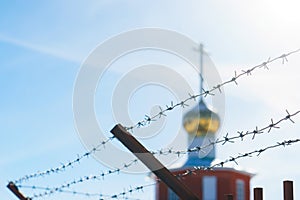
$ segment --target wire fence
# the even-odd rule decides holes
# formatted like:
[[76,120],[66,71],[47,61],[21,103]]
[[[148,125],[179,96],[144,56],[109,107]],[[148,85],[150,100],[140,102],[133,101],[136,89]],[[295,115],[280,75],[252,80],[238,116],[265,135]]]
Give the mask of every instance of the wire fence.
[[[199,166],[195,166],[191,169],[186,169],[185,172],[175,175],[180,178],[191,175],[195,175],[197,173],[201,173],[201,170],[213,170],[217,168],[224,167],[225,164],[232,162],[238,165],[238,160],[242,158],[257,156],[257,157],[268,150],[273,149],[280,147],[285,147],[300,142],[300,139],[295,139],[291,140],[285,140],[272,145],[271,145],[245,153],[240,153],[236,156],[232,156],[211,166],[207,167]],[[157,183],[155,182],[147,184],[133,187],[131,188],[119,193],[109,195],[105,195],[96,193],[88,193],[66,190],[63,189],[68,188],[72,185],[69,185],[62,187],[53,188],[36,186],[18,185],[18,187],[23,188],[29,188],[35,190],[44,190],[46,191],[38,194],[34,194],[31,199],[43,197],[51,195],[57,192],[60,193],[67,193],[74,194],[83,195],[91,197],[100,197],[100,199],[108,199],[127,198],[127,194],[132,194],[135,192],[139,192],[148,187],[153,186]]]
[[287,57],[300,51],[300,49],[297,49],[297,50],[286,53],[274,58],[268,58],[268,60],[263,62],[260,64],[250,68],[241,71],[241,73],[234,72],[234,76],[228,80],[218,84],[214,86],[210,89],[206,90],[204,88],[200,88],[203,92],[199,94],[189,94],[189,97],[174,104],[174,103],[175,102],[171,101],[170,105],[166,105],[164,109],[161,106],[159,107],[160,111],[152,116],[147,115],[146,114],[144,119],[134,124],[135,125],[128,126],[125,128],[129,131],[133,131],[135,128],[139,128],[145,126],[146,126],[160,118],[163,117],[167,116],[167,113],[173,110],[178,107],[184,107],[188,106],[188,102],[191,101],[195,101],[200,97],[204,96],[205,97],[209,95],[216,95],[213,93],[217,90],[221,93],[224,86],[230,83],[234,83],[238,86],[237,80],[243,77],[247,76],[252,75],[252,72],[260,68],[267,69],[269,69],[268,65],[278,60],[282,60],[282,64],[286,63],[288,61]]
[[[24,176],[14,181],[19,188],[28,188],[34,190],[44,191],[37,194],[33,194],[31,199],[49,196],[55,193],[62,193],[85,196],[88,197],[96,197],[99,199],[118,199],[116,198],[131,199],[127,196],[138,191],[143,191],[144,188],[147,188],[156,184],[156,182],[135,187],[131,187],[122,192],[110,195],[107,194],[79,192],[71,189],[72,186],[91,180],[104,180],[104,177],[114,174],[118,174],[123,170],[132,166],[138,162],[137,158],[115,169],[111,169],[96,175],[84,176],[56,187],[27,186],[22,184],[34,178],[43,177],[65,171],[65,170],[78,164],[83,160],[88,158],[93,154],[104,149],[106,144],[113,140],[115,136],[112,136],[101,142],[91,150],[79,155],[71,161],[63,163],[59,166]],[[234,72],[234,76],[227,81],[218,84],[212,88],[207,90],[202,89],[203,92],[195,95],[189,94],[189,97],[175,104],[172,102],[164,108],[160,107],[160,111],[156,114],[152,116],[146,115],[144,119],[130,126],[126,127],[127,131],[132,131],[136,128],[147,126],[158,119],[167,116],[167,113],[178,107],[183,107],[188,106],[188,102],[203,96],[214,95],[216,91],[221,92],[224,86],[230,83],[234,83],[238,85],[237,80],[243,77],[251,75],[253,71],[260,68],[269,69],[269,64],[281,59],[283,64],[288,61],[287,57],[300,51],[299,49],[274,58],[270,58],[260,64],[248,69],[244,70],[240,73]],[[166,155],[175,154],[179,156],[194,152],[204,151],[207,147],[219,144],[224,145],[228,143],[233,143],[237,140],[242,140],[247,136],[252,136],[252,141],[258,134],[268,133],[273,129],[278,129],[281,123],[288,120],[295,124],[293,117],[300,113],[300,111],[297,111],[291,114],[286,109],[286,115],[275,122],[272,118],[269,124],[261,128],[255,127],[254,131],[237,131],[236,136],[229,137],[229,133],[222,137],[210,142],[207,144],[184,150],[174,150],[171,148],[152,151],[150,152],[156,155]],[[295,139],[293,140],[287,140],[262,148],[249,152],[240,154],[236,156],[231,156],[225,160],[208,167],[196,166],[192,169],[188,169],[183,173],[176,176],[182,177],[194,174],[201,170],[211,170],[217,167],[223,167],[225,163],[233,162],[238,165],[237,160],[255,155],[259,156],[262,152],[282,146],[284,147],[299,142],[300,139]]]
[[291,114],[286,110],[287,115],[284,117],[275,122],[271,118],[271,123],[262,128],[258,128],[257,125],[253,131],[237,131],[237,135],[236,136],[228,137],[229,133],[226,134],[222,139],[218,138],[214,141],[210,141],[210,142],[206,144],[201,146],[197,146],[192,148],[188,148],[187,150],[174,150],[171,148],[152,151],[153,154],[166,155],[171,154],[175,154],[179,156],[183,154],[187,154],[192,152],[196,152],[205,151],[205,149],[211,146],[213,146],[217,144],[221,144],[223,145],[227,143],[234,143],[237,139],[241,139],[243,142],[243,139],[247,136],[252,136],[252,140],[255,139],[256,135],[258,135],[266,133],[270,133],[271,130],[275,128],[275,129],[279,129],[280,128],[279,124],[287,120],[291,121],[292,123],[296,123],[290,118],[297,115],[299,115],[300,111],[297,111]]
[[[260,68],[269,69],[268,64],[278,60],[282,60],[282,64],[288,61],[287,57],[300,51],[298,48],[297,50],[286,53],[272,59],[270,58],[266,61],[265,61],[260,64],[248,69],[242,71],[240,74],[234,73],[235,75],[230,79],[213,87],[212,89],[208,90],[203,89],[203,93],[198,94],[194,95],[189,94],[189,97],[176,104],[172,102],[163,109],[160,106],[160,112],[152,116],[145,115],[145,119],[138,122],[134,125],[125,128],[129,131],[133,131],[134,128],[138,128],[143,127],[150,124],[150,123],[163,116],[167,116],[167,112],[173,111],[176,107],[183,107],[188,106],[187,102],[193,100],[195,101],[198,98],[202,96],[206,97],[208,95],[214,95],[213,92],[218,89],[221,93],[221,88],[225,85],[233,82],[237,85],[237,79],[246,75],[250,75],[256,69]],[[60,165],[60,166],[42,171],[37,172],[32,174],[26,175],[16,180],[15,179],[15,183],[20,183],[24,181],[27,181],[33,178],[42,177],[56,173],[64,171],[68,168],[72,167],[76,164],[80,163],[81,160],[88,157],[94,153],[101,150],[109,142],[115,138],[112,136],[107,139],[102,141],[95,147],[91,150],[84,153],[80,155],[77,155],[77,158],[73,160]],[[178,154],[187,153],[187,151],[200,151],[205,147],[198,149],[189,149],[186,151],[177,151],[175,152],[169,149],[164,151],[159,150],[157,151],[153,151],[154,154],[161,154],[172,153]],[[216,141],[212,141],[208,146],[214,145],[217,142],[232,142],[232,138],[228,138],[227,136],[222,140]],[[240,132],[238,136],[242,139],[245,136],[251,134],[251,132],[246,132],[245,134]],[[257,133],[254,130],[252,133],[254,138]],[[270,126],[269,128],[275,128],[276,122],[274,127]]]
[[21,188],[28,189],[46,191],[38,194],[34,194],[32,197],[28,197],[31,199],[35,199],[44,197],[52,195],[56,192],[72,195],[77,195],[82,196],[88,198],[96,198],[100,200],[111,199],[118,198],[132,200],[138,200],[137,198],[133,198],[128,196],[128,194],[131,194],[138,191],[142,191],[145,188],[155,185],[155,183],[150,184],[136,187],[131,187],[133,188],[126,190],[118,195],[112,195],[100,193],[96,193],[82,192],[74,190],[62,189],[53,190],[52,188],[46,187],[35,186],[31,186],[21,185],[17,187]]
[[[190,149],[177,151],[171,150],[173,149],[155,151],[150,153],[154,154],[163,155],[175,154],[181,156],[193,152],[205,151],[206,148],[210,146],[220,144],[224,145],[227,143],[234,143],[235,140],[239,139],[243,140],[245,136],[252,136],[252,140],[254,140],[257,134],[270,133],[271,130],[275,128],[280,129],[279,124],[283,122],[288,120],[295,123],[291,118],[296,115],[300,113],[300,111],[295,112],[291,114],[286,110],[286,115],[277,121],[275,122],[271,118],[271,123],[262,128],[258,129],[257,127],[252,131],[238,131],[238,136],[228,137],[228,133],[222,139],[218,139],[209,143],[205,145],[195,147]],[[99,181],[104,180],[105,177],[115,174],[119,174],[123,170],[129,168],[134,165],[140,160],[134,159],[124,164],[118,168],[108,170],[99,174],[95,175],[84,176],[68,182],[56,187],[45,187],[49,192],[43,193],[45,195],[52,194],[63,190],[77,184],[81,184],[88,181]],[[219,166],[221,163],[211,166],[214,167]],[[33,186],[33,188],[43,188],[39,186],[38,186]],[[18,184],[19,187],[23,187],[22,184]],[[42,194],[38,194],[37,196],[41,196]],[[204,168],[201,165],[200,168]],[[205,169],[210,169],[209,167]],[[236,159],[232,160],[235,161]]]
[[45,177],[46,175],[50,175],[56,173],[58,173],[64,171],[68,168],[72,167],[76,164],[79,164],[82,159],[88,158],[93,154],[96,152],[101,151],[101,149],[105,147],[105,145],[116,137],[112,136],[105,140],[104,140],[101,142],[95,147],[92,150],[88,151],[81,155],[77,155],[77,158],[73,160],[60,165],[60,166],[42,171],[27,175],[24,176],[14,181],[14,183],[19,183],[30,180],[31,179],[41,177]]

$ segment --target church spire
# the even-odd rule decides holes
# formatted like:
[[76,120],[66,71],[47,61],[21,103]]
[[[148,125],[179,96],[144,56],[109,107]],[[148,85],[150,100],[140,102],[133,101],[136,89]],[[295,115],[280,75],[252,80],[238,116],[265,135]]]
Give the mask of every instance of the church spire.
[[[204,52],[203,49],[204,47],[202,43],[201,42],[199,47],[200,55],[200,61],[199,66],[200,72],[199,76],[200,80],[200,91],[198,92],[202,93],[203,89],[203,56]],[[201,99],[199,100],[202,100],[202,96],[200,97]]]
[[[187,148],[191,149],[207,145],[211,141],[215,141],[215,135],[220,125],[220,121],[219,116],[208,108],[204,102],[202,96],[201,96],[199,101],[197,105],[184,115],[183,120],[183,125],[185,129],[188,134],[188,139],[189,147]],[[209,146],[203,150],[202,148],[203,152],[189,152],[187,161],[184,165],[185,167],[200,166],[210,166],[211,162],[215,159],[215,146]],[[200,80],[199,79],[200,85],[200,93],[202,93],[203,85],[203,57],[204,53],[202,44],[200,44],[198,51],[200,54],[200,61],[199,66],[200,72],[199,76]]]

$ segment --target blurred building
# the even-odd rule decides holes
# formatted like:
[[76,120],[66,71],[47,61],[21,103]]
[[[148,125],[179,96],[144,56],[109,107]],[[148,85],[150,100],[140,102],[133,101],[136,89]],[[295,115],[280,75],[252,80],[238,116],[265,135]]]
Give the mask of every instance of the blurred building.
[[[211,141],[215,141],[215,137],[220,125],[220,119],[218,115],[210,109],[207,106],[201,97],[198,104],[184,115],[183,120],[183,125],[188,135],[188,139],[189,149],[197,149],[194,147],[207,147],[205,148],[201,148],[201,151],[189,152],[187,161],[181,168],[170,170],[176,175],[184,174],[189,169],[194,169],[194,167],[209,167],[215,158],[215,145],[209,145]],[[250,179],[252,174],[232,168],[224,168],[218,167],[211,170],[198,170],[181,178],[181,181],[185,183],[189,188],[203,200],[223,200],[225,195],[232,194],[234,200],[250,200]],[[162,182],[156,184],[156,200],[176,200],[180,198]],[[200,63],[201,75],[202,73],[202,59],[201,57]],[[202,44],[200,50],[202,58],[203,49]],[[202,79],[200,76],[200,88],[202,88]]]

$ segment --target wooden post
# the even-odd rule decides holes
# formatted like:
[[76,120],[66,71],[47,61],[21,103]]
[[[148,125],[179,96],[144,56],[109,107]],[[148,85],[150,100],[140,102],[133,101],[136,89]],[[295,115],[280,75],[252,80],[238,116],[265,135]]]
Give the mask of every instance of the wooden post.
[[254,188],[254,200],[263,200],[263,188]]
[[287,180],[283,182],[284,190],[284,200],[293,200],[293,181],[289,181]]
[[199,198],[184,184],[178,179],[162,164],[141,144],[128,132],[126,130],[122,125],[118,124],[111,131],[112,134],[121,142],[140,160],[158,177],[171,189],[182,199],[195,200],[199,200]]
[[233,195],[231,194],[225,194],[224,196],[224,200],[233,200]]
[[13,182],[9,182],[9,184],[7,186],[8,189],[20,199],[18,200],[32,200],[29,198],[24,197],[22,193],[19,191],[17,187]]

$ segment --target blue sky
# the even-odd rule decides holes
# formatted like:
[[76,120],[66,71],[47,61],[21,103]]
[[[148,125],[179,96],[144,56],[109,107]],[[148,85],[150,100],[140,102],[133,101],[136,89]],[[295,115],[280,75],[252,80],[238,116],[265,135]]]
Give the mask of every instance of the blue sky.
[[[96,46],[109,38],[122,32],[138,28],[151,27],[174,30],[188,36],[198,42],[203,42],[223,80],[230,78],[237,71],[260,63],[268,58],[300,48],[299,4],[296,0],[280,1],[215,1],[171,1],[155,2],[141,1],[137,2],[127,1],[52,1],[45,2],[31,1],[2,1],[0,11],[0,84],[1,96],[0,103],[1,151],[0,170],[0,196],[5,199],[15,199],[5,187],[8,181],[36,171],[58,166],[62,162],[66,162],[85,152],[76,131],[72,108],[72,98],[75,82],[82,62]],[[238,86],[232,85],[225,87],[226,101],[226,115],[220,137],[228,132],[234,134],[238,130],[252,130],[257,126],[268,125],[270,118],[279,119],[285,115],[285,108],[292,112],[299,110],[300,96],[298,92],[300,55],[296,54],[288,58],[289,62],[282,66],[280,61],[270,65],[270,71],[261,70],[241,80]],[[298,187],[300,180],[300,175],[297,169],[298,163],[299,146],[297,144],[286,149],[272,150],[257,158],[251,158],[240,161],[238,166],[244,169],[254,170],[257,174],[252,180],[251,185],[265,187],[265,199],[278,199],[282,194],[282,180],[291,179],[295,181],[295,196],[300,196]],[[295,117],[296,124],[284,123],[281,128],[268,135],[263,135],[253,141],[249,139],[243,142],[217,147],[217,158],[224,159],[239,152],[244,152],[275,143],[282,140],[298,137],[300,117]],[[103,181],[80,185],[79,189],[84,191],[93,188],[97,191],[113,194],[134,185],[147,184],[146,175],[121,174],[108,177]],[[56,185],[77,177],[105,171],[107,168],[91,158],[64,173],[43,178],[32,184]],[[155,91],[145,91],[135,101],[139,106],[137,111],[131,108],[132,116],[138,116],[148,110],[142,107],[167,102],[171,95],[158,100],[149,98],[146,106],[140,102],[142,97]],[[132,197],[144,199],[154,199],[154,188],[148,188],[142,193],[138,193]],[[180,111],[170,118],[174,122],[180,123]],[[58,195],[53,195],[48,199],[63,199]],[[188,80],[197,84],[196,76]],[[105,129],[109,130],[114,125],[108,123]],[[101,106],[98,116],[101,120]],[[32,194],[29,189],[25,193]],[[73,199],[80,198],[74,195]]]

